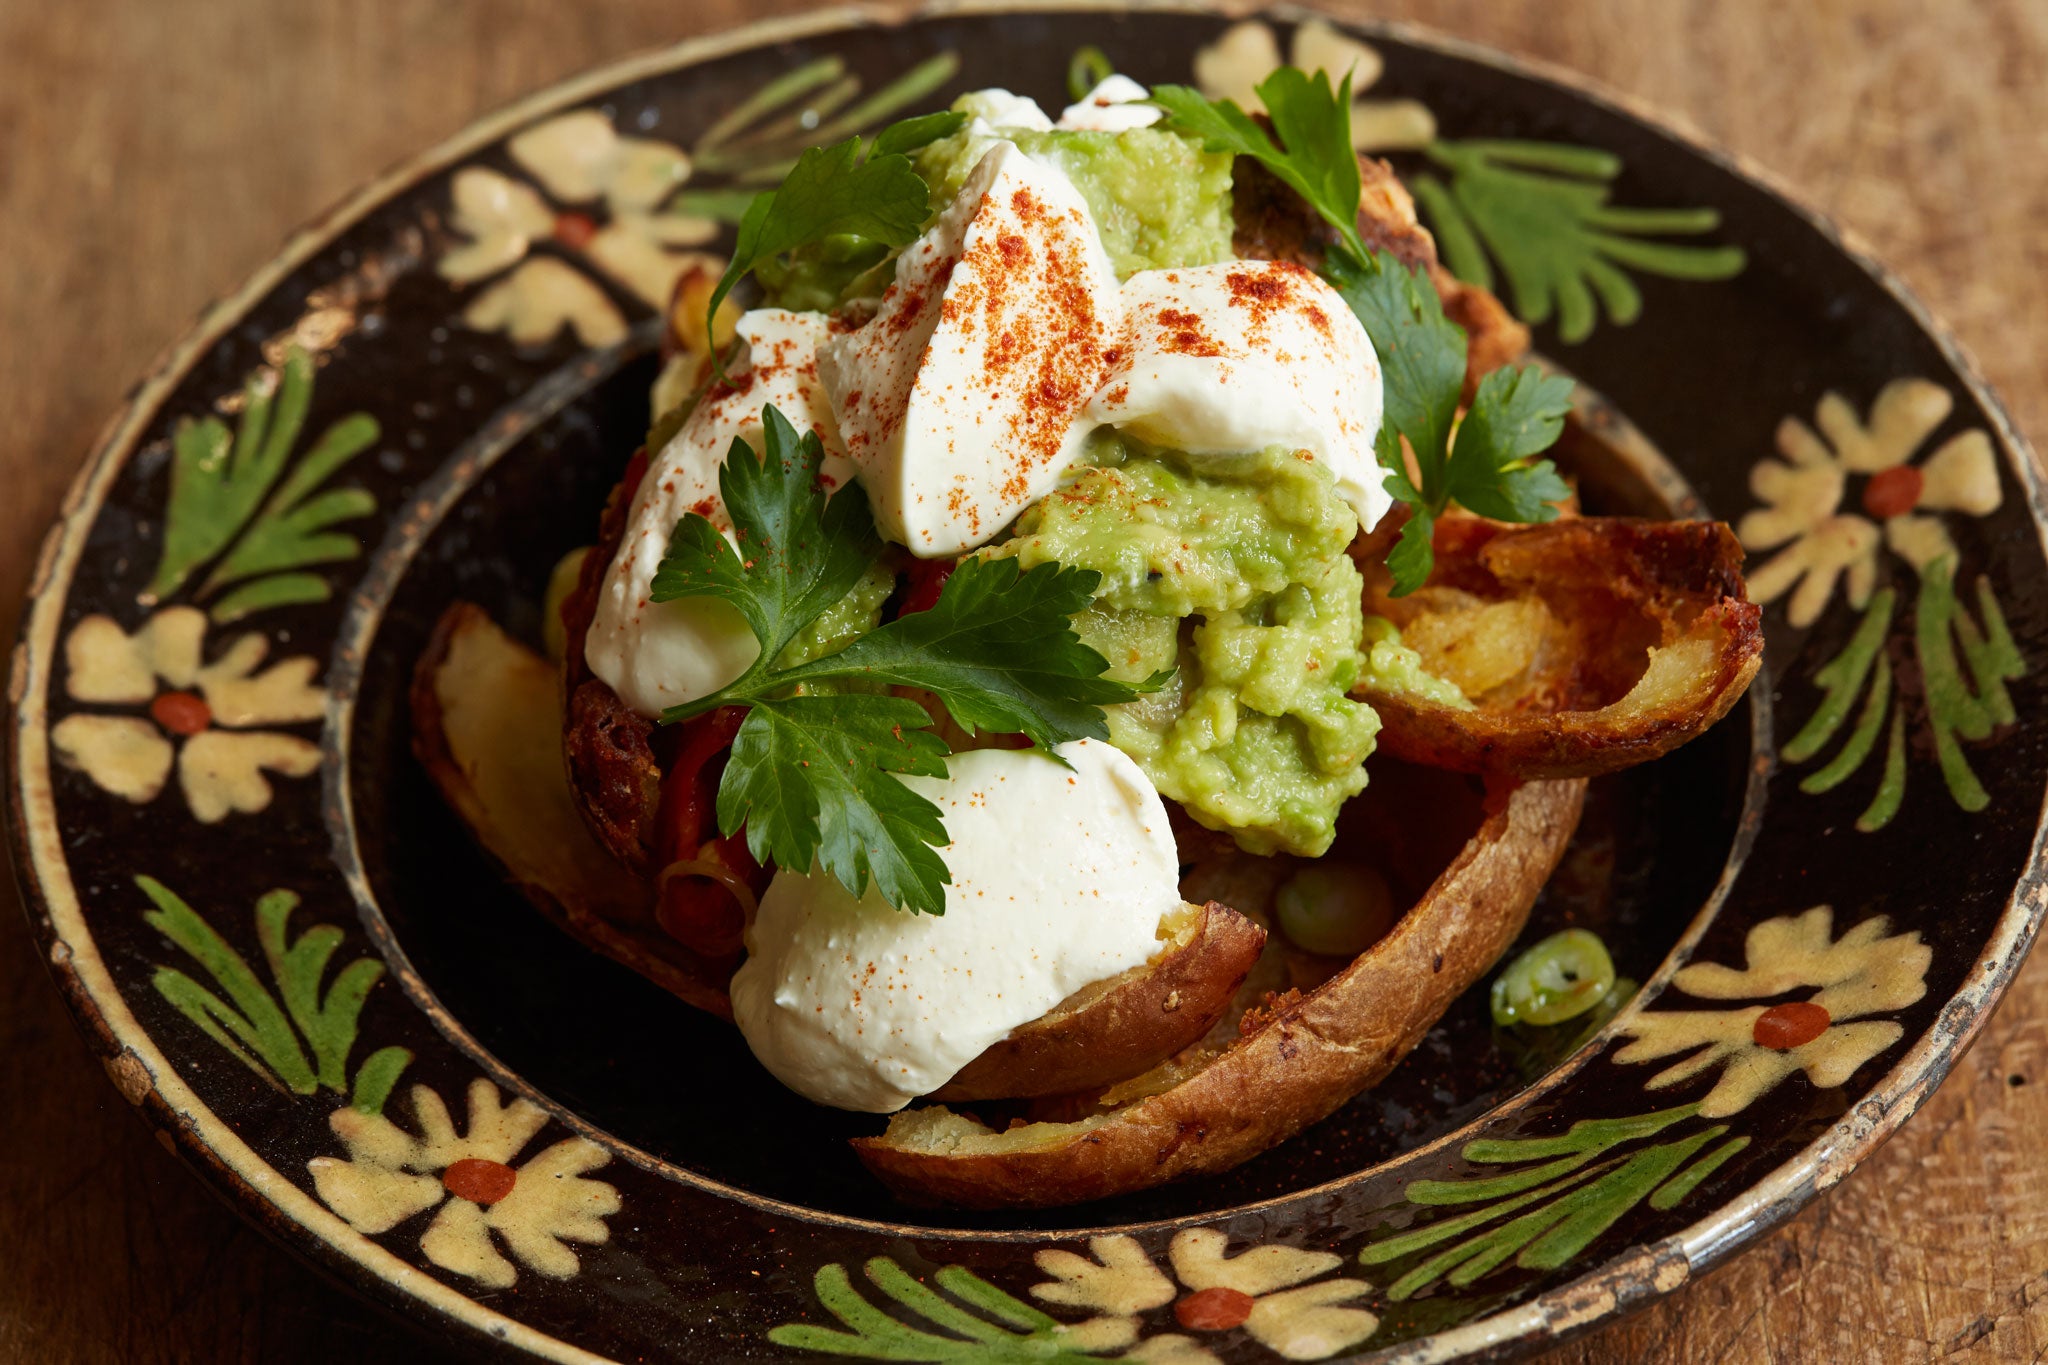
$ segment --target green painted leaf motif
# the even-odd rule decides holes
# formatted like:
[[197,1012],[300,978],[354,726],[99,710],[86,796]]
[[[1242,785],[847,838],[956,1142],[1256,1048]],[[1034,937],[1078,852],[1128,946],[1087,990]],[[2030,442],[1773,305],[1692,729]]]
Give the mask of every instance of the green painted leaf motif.
[[1099,1359],[1099,1348],[1079,1346],[1062,1323],[960,1267],[947,1267],[933,1276],[937,1290],[916,1278],[888,1257],[875,1257],[865,1264],[869,1283],[904,1315],[898,1316],[868,1300],[854,1286],[844,1266],[834,1263],[822,1267],[813,1278],[819,1303],[845,1330],[814,1324],[785,1324],[769,1330],[768,1339],[779,1346],[839,1356],[910,1362],[962,1362],[968,1365],[1025,1365],[1026,1361],[1068,1365]]
[[323,579],[299,571],[313,565],[348,560],[361,552],[359,540],[334,528],[375,513],[377,503],[367,491],[351,488],[320,492],[321,485],[378,439],[376,420],[360,412],[335,421],[296,462],[292,456],[312,401],[313,361],[301,348],[290,349],[272,380],[261,370],[249,378],[234,436],[217,416],[182,422],[174,434],[170,495],[165,514],[164,548],[142,600],[152,604],[180,590],[201,567],[218,560],[196,592],[201,599],[215,598],[211,613],[216,623],[225,623],[273,606],[325,600],[332,592]]
[[329,961],[343,939],[342,930],[329,924],[309,928],[295,943],[288,940],[286,925],[300,898],[290,891],[274,890],[259,900],[256,911],[258,935],[274,979],[279,983],[287,1013],[314,1051],[316,1075],[321,1085],[336,1091],[346,1090],[345,1061],[356,1036],[359,1017],[370,989],[383,974],[384,964],[372,958],[357,959],[339,972],[323,997],[320,987]]
[[414,1058],[411,1050],[398,1046],[387,1046],[372,1053],[358,1070],[351,1095],[351,1107],[360,1113],[374,1117],[381,1113],[401,1074]]
[[227,625],[264,610],[281,606],[317,603],[329,600],[333,594],[332,586],[317,573],[272,573],[230,590],[214,600],[208,614],[215,625]]
[[1611,183],[1622,167],[1618,158],[1595,149],[1540,142],[1472,140],[1431,144],[1426,155],[1451,175],[1449,184],[1427,173],[1413,178],[1412,188],[1437,237],[1447,266],[1460,278],[1491,289],[1495,277],[1489,255],[1506,277],[1514,312],[1532,326],[1556,317],[1561,340],[1574,344],[1591,334],[1602,310],[1618,326],[1635,321],[1643,300],[1627,271],[1700,281],[1730,278],[1747,263],[1741,248],[1656,240],[1712,232],[1720,222],[1714,209],[1637,209],[1609,206]]
[[1357,1258],[1365,1265],[1390,1264],[1447,1243],[1452,1244],[1408,1269],[1388,1287],[1389,1297],[1400,1302],[1442,1281],[1465,1288],[1512,1259],[1523,1269],[1550,1270],[1565,1266],[1646,1199],[1659,1211],[1674,1207],[1745,1146],[1749,1138],[1732,1138],[1700,1156],[1701,1151],[1728,1133],[1727,1125],[1715,1125],[1685,1136],[1619,1153],[1615,1149],[1642,1142],[1696,1116],[1697,1103],[1623,1119],[1580,1121],[1556,1138],[1474,1140],[1460,1152],[1466,1161],[1481,1165],[1535,1163],[1515,1172],[1449,1181],[1417,1180],[1405,1191],[1409,1202],[1427,1207],[1480,1205],[1470,1211],[1376,1239],[1361,1249]]
[[[1912,648],[1922,681],[1922,703],[1941,772],[1952,799],[1965,811],[1982,811],[1990,800],[1962,748],[1964,742],[1982,742],[2017,718],[2007,685],[2028,672],[1987,578],[1980,577],[1975,584],[1975,615],[1955,590],[1952,554],[1922,568],[1912,623]],[[1864,833],[1886,828],[1902,806],[1907,780],[1907,712],[1913,700],[1897,687],[1891,662],[1884,652],[1895,614],[1897,593],[1888,587],[1874,595],[1849,642],[1813,674],[1824,695],[1810,718],[1779,752],[1789,764],[1816,758],[1855,713],[1856,719],[1835,756],[1800,782],[1801,791],[1816,795],[1836,789],[1856,774],[1876,752],[1879,738],[1887,740],[1877,787],[1855,826]]]
[[[239,952],[229,945],[192,907],[156,879],[138,875],[135,882],[158,908],[143,917],[204,967],[227,998],[226,1003],[180,971],[161,967],[153,981],[160,993],[252,1069],[298,1094],[312,1094],[319,1083],[282,1009]],[[229,1045],[221,1034],[223,1028],[244,1046]]]
[[848,72],[843,57],[821,57],[768,82],[708,128],[691,149],[692,162],[700,174],[730,174],[754,184],[779,180],[803,150],[855,134],[918,103],[951,80],[959,69],[959,55],[948,51],[922,61],[863,99],[861,78]]
[[[174,967],[159,967],[151,981],[160,994],[205,1033],[263,1079],[285,1090],[306,1096],[321,1088],[348,1094],[347,1060],[356,1040],[360,1015],[370,990],[385,971],[382,962],[366,956],[343,966],[323,993],[321,983],[344,932],[332,925],[315,925],[293,942],[286,927],[300,900],[296,894],[279,888],[260,897],[255,908],[256,935],[276,990],[262,982],[247,960],[184,900],[155,878],[137,875],[135,882],[156,907],[143,917],[205,968],[218,992]],[[354,1104],[365,1113],[378,1113],[412,1054],[404,1048],[386,1047],[367,1058],[354,1083]]]

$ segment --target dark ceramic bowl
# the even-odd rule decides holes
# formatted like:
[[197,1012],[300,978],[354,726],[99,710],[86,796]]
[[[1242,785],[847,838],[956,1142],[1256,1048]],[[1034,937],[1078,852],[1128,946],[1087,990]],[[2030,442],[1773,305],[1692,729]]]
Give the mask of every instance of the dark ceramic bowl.
[[[841,12],[692,42],[581,78],[490,119],[342,204],[207,316],[140,387],[79,479],[45,547],[13,673],[9,784],[15,856],[58,980],[123,1094],[237,1207],[323,1270],[455,1337],[562,1360],[798,1358],[821,1352],[904,1360],[1440,1358],[1508,1352],[1574,1331],[1677,1287],[1838,1181],[1933,1091],[2018,967],[2045,903],[2034,861],[2048,761],[2048,610],[2035,465],[1967,362],[1890,276],[1746,170],[1573,83],[1400,27],[1364,31],[1384,62],[1358,120],[1395,158],[1459,273],[1490,281],[1587,390],[1569,458],[1596,506],[1727,518],[1741,529],[1768,626],[1766,674],[1727,722],[1677,755],[1595,785],[1588,818],[1527,931],[1595,927],[1641,993],[1564,1061],[1494,1034],[1481,990],[1458,1002],[1395,1076],[1307,1133],[1224,1176],[1079,1208],[997,1216],[904,1208],[865,1175],[840,1141],[877,1121],[816,1110],[765,1080],[733,1032],[555,932],[474,847],[411,755],[405,686],[440,610],[465,597],[532,642],[550,566],[579,543],[646,424],[660,301],[690,250],[718,251],[732,200],[796,148],[996,83],[1060,104],[1070,54],[1094,43],[1140,81],[1250,82],[1284,52],[1307,64],[1359,56],[1289,18],[1240,28],[1200,11],[972,4],[892,23]],[[1819,995],[1829,1027],[1790,1052],[1755,1041],[1766,1008]]]

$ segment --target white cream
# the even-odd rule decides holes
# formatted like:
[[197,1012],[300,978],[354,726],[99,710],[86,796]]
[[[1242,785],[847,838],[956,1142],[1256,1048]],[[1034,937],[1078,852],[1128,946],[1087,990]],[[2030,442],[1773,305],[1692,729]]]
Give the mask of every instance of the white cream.
[[783,1083],[817,1102],[864,1112],[889,1113],[938,1088],[992,1044],[1081,988],[1140,965],[1159,951],[1161,918],[1180,904],[1177,853],[1160,796],[1132,760],[1109,744],[1085,740],[1061,746],[1073,770],[1031,751],[981,750],[953,755],[947,779],[901,779],[939,805],[952,843],[941,850],[952,876],[943,917],[906,913],[869,896],[857,899],[832,876],[777,872],[748,934],[748,956],[730,983],[734,1018],[757,1058]]
[[1337,488],[1369,530],[1392,504],[1373,446],[1382,415],[1382,371],[1369,338],[1341,295],[1312,272],[1288,262],[1238,261],[1207,266],[1138,272],[1123,284],[1123,326],[1112,365],[1083,419],[1117,427],[1156,445],[1198,453],[1240,453],[1278,445],[1304,450],[1333,473]]
[[1150,126],[1162,117],[1163,110],[1143,102],[1151,97],[1147,88],[1126,76],[1113,74],[1100,82],[1079,101],[1064,110],[1056,126],[1059,130],[1115,132]]
[[647,716],[705,695],[736,679],[759,656],[758,642],[737,610],[721,600],[694,597],[656,604],[650,597],[652,583],[674,527],[688,511],[705,516],[732,540],[731,524],[719,491],[719,471],[735,437],[763,450],[763,409],[772,404],[799,430],[816,430],[827,449],[822,474],[834,486],[851,477],[851,466],[840,455],[835,421],[817,376],[816,353],[830,331],[824,315],[757,309],[740,318],[736,334],[745,345],[723,381],[708,391],[679,432],[653,457],[632,503],[624,538],[606,574],[585,648],[587,664],[634,711]]
[[949,557],[993,539],[1024,508],[1050,490],[1079,454],[1086,427],[1075,421],[1105,372],[1105,349],[1116,328],[1117,281],[1086,204],[1065,175],[1024,155],[1012,142],[999,142],[978,162],[957,198],[926,233],[903,253],[875,317],[856,331],[831,338],[819,350],[819,370],[841,434],[884,535],[923,557]]
[[1053,123],[1034,99],[997,87],[992,87],[973,92],[957,100],[953,107],[968,114],[987,130],[1051,131]]

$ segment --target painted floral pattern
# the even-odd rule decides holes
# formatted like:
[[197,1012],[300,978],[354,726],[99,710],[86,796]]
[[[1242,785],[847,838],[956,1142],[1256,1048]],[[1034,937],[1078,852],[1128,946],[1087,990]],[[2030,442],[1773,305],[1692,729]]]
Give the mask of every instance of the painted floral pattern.
[[275,727],[318,720],[325,712],[326,692],[313,680],[319,663],[308,655],[291,656],[263,667],[270,645],[260,633],[241,634],[211,661],[205,660],[206,614],[196,608],[176,605],[153,614],[131,635],[105,614],[88,616],[75,625],[65,641],[66,693],[73,701],[123,709],[119,712],[81,711],[64,717],[51,730],[51,743],[62,761],[81,771],[107,793],[141,805],[156,799],[175,766],[182,795],[196,820],[212,825],[235,813],[261,813],[273,799],[269,775],[305,777],[321,763],[317,744]]
[[[1794,626],[1811,626],[1828,606],[1839,582],[1853,607],[1866,607],[1877,584],[1880,545],[1888,547],[1917,572],[1956,550],[1939,512],[1981,517],[1996,511],[2002,500],[1996,460],[1987,432],[1974,427],[1950,437],[1918,463],[1913,462],[1928,438],[1950,415],[1954,402],[1948,390],[1922,378],[1894,380],[1881,391],[1865,417],[1842,395],[1829,391],[1817,405],[1814,427],[1793,416],[1782,420],[1775,439],[1779,457],[1762,460],[1751,471],[1751,489],[1763,506],[1742,517],[1737,533],[1748,550],[1777,552],[1747,575],[1752,599],[1767,603],[1791,593],[1786,615]],[[1858,510],[1843,510],[1854,483]]]
[[1796,917],[1768,919],[1751,930],[1745,943],[1746,966],[1740,970],[1715,963],[1691,964],[1675,974],[1672,985],[1679,992],[1704,1000],[1735,1001],[1811,991],[1797,1004],[1691,1011],[1646,1011],[1621,1027],[1635,1040],[1615,1054],[1614,1061],[1630,1065],[1690,1053],[1649,1079],[1648,1089],[1664,1089],[1719,1068],[1719,1080],[1699,1104],[1702,1117],[1719,1118],[1740,1112],[1790,1076],[1802,1071],[1817,1088],[1842,1087],[1860,1067],[1903,1038],[1903,1026],[1895,1020],[1870,1017],[1905,1009],[1925,995],[1924,978],[1933,955],[1917,931],[1892,936],[1884,915],[1862,920],[1837,939],[1832,936],[1833,911],[1820,905]]
[[[1521,320],[1533,326],[1555,318],[1559,340],[1574,344],[1590,335],[1602,315],[1619,326],[1639,318],[1643,299],[1629,272],[1692,280],[1725,280],[1743,270],[1746,259],[1740,247],[1672,241],[1717,229],[1720,215],[1711,208],[1639,208],[1610,205],[1611,186],[1623,167],[1619,157],[1598,148],[1546,142],[1496,139],[1461,141],[1440,138],[1433,113],[1416,99],[1356,99],[1351,110],[1353,143],[1361,152],[1417,152],[1432,166],[1401,177],[1434,233],[1441,261],[1458,279],[1494,290],[1497,270],[1506,280],[1503,297]],[[1272,26],[1256,20],[1238,23],[1195,55],[1195,81],[1210,97],[1229,97],[1248,110],[1260,107],[1255,87],[1283,61],[1278,38]],[[1384,68],[1379,52],[1315,18],[1294,28],[1286,62],[1337,82],[1349,73],[1355,95],[1376,83]]]
[[[1751,471],[1751,489],[1762,505],[1742,517],[1737,532],[1747,549],[1776,552],[1747,576],[1751,595],[1762,603],[1788,597],[1785,616],[1795,627],[1815,627],[1835,600],[1837,587],[1863,617],[1852,638],[1812,674],[1824,698],[1779,751],[1788,764],[1805,764],[1842,736],[1832,757],[1800,780],[1800,790],[1816,796],[1842,786],[1884,747],[1876,784],[1854,827],[1867,833],[1887,828],[1903,806],[1909,775],[1909,718],[1928,736],[1951,799],[1966,812],[1982,811],[1991,801],[1962,745],[1988,741],[2018,718],[2007,685],[2028,672],[1987,577],[1977,577],[1972,595],[1959,590],[1960,555],[1949,518],[1988,516],[2003,504],[1997,455],[1983,427],[1969,427],[1924,450],[1953,411],[1950,391],[1922,378],[1900,378],[1883,386],[1866,415],[1832,391],[1817,404],[1814,425],[1787,416],[1776,431],[1777,456],[1760,460]],[[1903,598],[1889,560],[1909,569],[1919,581],[1911,599],[1911,627],[1894,649],[1893,625]]]
[[359,1231],[375,1237],[430,1209],[437,1210],[418,1242],[421,1252],[433,1264],[492,1288],[510,1288],[518,1278],[514,1261],[539,1274],[559,1279],[577,1275],[581,1263],[571,1244],[598,1245],[608,1241],[607,1219],[622,1207],[617,1189],[587,1175],[610,1160],[606,1150],[580,1136],[558,1140],[516,1166],[512,1164],[549,1121],[545,1112],[522,1098],[504,1104],[495,1086],[480,1077],[469,1086],[467,1122],[459,1132],[441,1096],[427,1086],[413,1086],[409,1095],[418,1133],[407,1132],[386,1117],[345,1107],[334,1111],[329,1124],[348,1152],[347,1158],[317,1157],[307,1163],[320,1199]]
[[1056,1248],[1036,1252],[1036,1265],[1052,1279],[1029,1290],[1040,1301],[1124,1321],[1135,1340],[1141,1313],[1171,1305],[1174,1322],[1188,1333],[1164,1333],[1147,1338],[1124,1358],[1206,1365],[1219,1359],[1201,1340],[1238,1330],[1285,1360],[1320,1360],[1358,1344],[1378,1329],[1378,1315],[1352,1304],[1372,1291],[1364,1280],[1326,1276],[1344,1263],[1340,1254],[1270,1243],[1229,1254],[1226,1234],[1213,1228],[1191,1228],[1177,1232],[1166,1253],[1171,1275],[1160,1269],[1132,1236],[1121,1234],[1092,1238],[1088,1256]]
[[1660,1211],[1676,1207],[1753,1140],[1726,1122],[1797,1073],[1824,1090],[1844,1087],[1858,1070],[1904,1038],[1903,1024],[1878,1016],[1902,1010],[1923,998],[1932,952],[1916,931],[1893,935],[1884,915],[1864,919],[1836,938],[1830,906],[1760,922],[1746,936],[1744,968],[1694,962],[1674,974],[1673,989],[1705,1001],[1761,1001],[1798,992],[1805,998],[1711,1010],[1649,1010],[1623,1021],[1618,1029],[1633,1040],[1610,1058],[1624,1066],[1681,1056],[1644,1083],[1655,1092],[1720,1071],[1705,1097],[1664,1110],[1616,1119],[1580,1120],[1560,1135],[1475,1139],[1459,1155],[1482,1172],[1459,1180],[1411,1180],[1403,1196],[1420,1209],[1467,1207],[1468,1212],[1419,1222],[1370,1239],[1358,1254],[1362,1264],[1403,1266],[1385,1292],[1397,1302],[1444,1284],[1463,1289],[1511,1264],[1528,1272],[1562,1269],[1642,1203]]
[[[521,345],[545,342],[566,325],[585,346],[611,346],[625,338],[626,320],[609,295],[584,272],[595,269],[653,308],[663,308],[696,247],[713,240],[719,229],[715,220],[659,209],[691,175],[691,162],[681,148],[658,140],[621,137],[603,114],[586,108],[561,115],[516,135],[506,146],[510,157],[538,186],[478,165],[464,168],[453,178],[451,225],[468,240],[440,258],[439,272],[457,285],[492,280],[466,307],[463,320],[479,330],[503,331]],[[553,242],[561,255],[535,255],[533,249],[539,242]]]
[[[1361,151],[1420,149],[1436,139],[1435,117],[1425,105],[1412,99],[1378,100],[1359,98],[1381,75],[1385,64],[1375,48],[1343,34],[1323,19],[1312,19],[1296,27],[1285,62],[1310,73],[1325,72],[1334,86],[1348,74],[1353,88],[1352,131],[1354,145]],[[1252,19],[1232,26],[1215,42],[1199,50],[1193,62],[1196,85],[1211,98],[1229,98],[1251,112],[1264,108],[1254,88],[1284,62],[1273,27]]]

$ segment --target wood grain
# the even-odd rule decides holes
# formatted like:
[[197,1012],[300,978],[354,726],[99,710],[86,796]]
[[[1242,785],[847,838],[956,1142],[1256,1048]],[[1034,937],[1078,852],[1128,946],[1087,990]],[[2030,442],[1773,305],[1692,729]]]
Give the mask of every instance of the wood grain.
[[[0,1],[0,581],[0,633],[11,640],[30,560],[66,482],[125,387],[198,311],[264,260],[284,233],[378,170],[504,101],[597,62],[746,18],[803,7],[767,0],[632,0],[570,6],[554,0],[84,0],[61,5]],[[2048,432],[2048,315],[2040,289],[2048,263],[2048,5],[2032,0],[1929,4],[1922,0],[1698,0],[1649,6],[1606,0],[1503,6],[1483,0],[1390,0],[1372,9],[1574,68],[1660,105],[1775,171],[1866,237],[1962,335],[2030,432]],[[1755,1250],[1643,1314],[1553,1353],[1552,1362],[2042,1360],[2048,1341],[2048,956],[2031,964],[1977,1045],[1918,1119],[1847,1184]],[[0,906],[0,1361],[105,1362],[428,1360],[440,1351],[319,1282],[217,1205],[144,1134],[80,1045],[31,947],[10,885]]]

